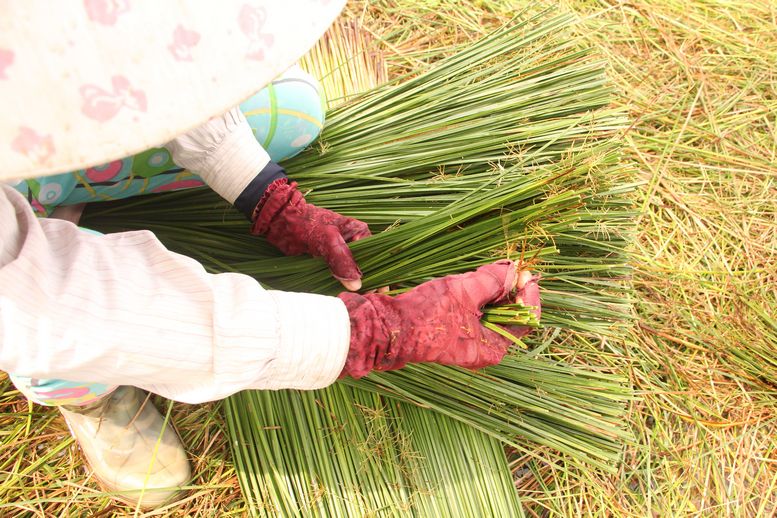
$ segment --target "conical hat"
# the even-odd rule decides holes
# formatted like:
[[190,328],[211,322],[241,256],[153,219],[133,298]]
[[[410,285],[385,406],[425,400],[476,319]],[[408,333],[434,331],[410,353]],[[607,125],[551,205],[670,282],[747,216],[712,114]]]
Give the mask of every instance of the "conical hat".
[[3,0],[0,26],[0,180],[15,179],[51,174],[101,164],[158,146],[238,104],[292,65],[319,39],[344,6],[344,0],[307,0],[263,1],[241,0],[196,1],[106,0],[60,1],[44,0]]

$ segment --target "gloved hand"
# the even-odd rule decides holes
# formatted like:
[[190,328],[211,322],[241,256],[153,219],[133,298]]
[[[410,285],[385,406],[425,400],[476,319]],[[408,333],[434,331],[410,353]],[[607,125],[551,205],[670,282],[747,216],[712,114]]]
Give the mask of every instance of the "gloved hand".
[[362,273],[358,267],[346,243],[364,238],[371,235],[366,223],[336,213],[307,203],[296,187],[296,182],[288,183],[285,178],[274,181],[269,187],[255,209],[251,233],[255,235],[265,235],[268,242],[275,246],[286,255],[297,255],[306,254],[324,258],[333,274],[348,290],[356,291],[361,288]]
[[[364,295],[343,292],[339,295],[349,312],[351,327],[350,349],[341,376],[361,377],[373,370],[381,371],[399,369],[408,363],[427,362],[471,368],[480,368],[499,363],[513,342],[480,324],[482,306],[520,300],[524,305],[537,307],[536,316],[540,316],[538,277],[525,272],[517,272],[515,262],[505,260],[482,266],[473,272],[432,280],[396,297],[376,293]],[[508,330],[518,338],[527,334],[532,328],[514,326]]]

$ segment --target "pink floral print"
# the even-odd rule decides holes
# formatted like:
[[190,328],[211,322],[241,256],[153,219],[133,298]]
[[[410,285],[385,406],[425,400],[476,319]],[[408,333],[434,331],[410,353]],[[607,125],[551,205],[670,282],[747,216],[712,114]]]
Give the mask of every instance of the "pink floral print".
[[120,15],[129,11],[130,7],[129,0],[84,0],[84,4],[87,15],[92,21],[105,25],[114,25],[117,21]]
[[179,24],[173,32],[173,43],[168,46],[168,48],[176,60],[181,61],[193,61],[191,50],[200,40],[200,34],[194,31],[188,30]]
[[41,135],[31,128],[23,126],[19,128],[19,132],[11,144],[11,148],[15,151],[27,156],[39,164],[45,164],[55,151],[52,135]]
[[113,76],[112,81],[112,92],[95,85],[89,84],[82,86],[79,90],[83,99],[82,112],[88,117],[101,122],[109,120],[116,116],[122,107],[145,112],[147,107],[146,94],[141,90],[132,88],[127,78],[123,76]]
[[249,39],[249,45],[245,58],[260,61],[265,60],[265,52],[273,45],[274,39],[273,35],[268,33],[264,33],[263,30],[267,20],[267,11],[262,7],[256,7],[244,4],[241,9],[238,18],[238,23],[241,30]]
[[6,69],[13,63],[14,59],[14,52],[8,49],[0,48],[0,80],[9,78],[6,74]]

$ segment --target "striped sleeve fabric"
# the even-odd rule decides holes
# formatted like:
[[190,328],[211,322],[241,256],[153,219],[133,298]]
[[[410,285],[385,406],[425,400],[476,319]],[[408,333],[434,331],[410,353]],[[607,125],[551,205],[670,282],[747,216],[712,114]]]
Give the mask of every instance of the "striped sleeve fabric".
[[270,162],[270,157],[266,150],[258,143],[245,117],[238,106],[225,113],[212,118],[204,124],[176,138],[165,145],[176,164],[200,176],[207,185],[233,205],[243,191]]
[[347,311],[339,298],[264,290],[252,278],[237,274],[207,274],[198,262],[168,250],[148,231],[103,235],[88,234],[67,221],[35,218],[24,197],[6,185],[0,187],[0,369],[19,375],[138,386],[175,400],[193,403],[223,398],[242,389],[319,388],[334,382],[343,368],[348,350],[350,327]]

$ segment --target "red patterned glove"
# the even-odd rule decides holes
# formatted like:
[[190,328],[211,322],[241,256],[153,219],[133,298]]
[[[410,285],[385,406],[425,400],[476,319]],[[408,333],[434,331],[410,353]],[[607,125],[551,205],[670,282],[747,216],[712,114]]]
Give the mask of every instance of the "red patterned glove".
[[[501,303],[518,299],[528,306],[540,306],[538,278],[526,272],[518,273],[513,261],[500,261],[479,268],[473,272],[432,280],[396,297],[392,297],[376,293],[364,295],[343,292],[339,295],[348,309],[351,326],[351,341],[348,356],[341,376],[361,377],[373,370],[381,371],[399,369],[408,363],[427,362],[471,368],[479,368],[500,363],[512,341],[480,325],[481,309],[484,305]],[[519,338],[532,330],[526,327],[510,327],[510,332]]]
[[285,178],[277,180],[270,185],[254,211],[253,224],[250,232],[255,235],[265,235],[267,240],[286,255],[298,255],[307,254],[325,259],[334,276],[349,290],[355,291],[361,288],[361,273],[346,243],[364,238],[371,235],[366,223],[308,204],[296,187],[296,181],[289,184]]

